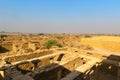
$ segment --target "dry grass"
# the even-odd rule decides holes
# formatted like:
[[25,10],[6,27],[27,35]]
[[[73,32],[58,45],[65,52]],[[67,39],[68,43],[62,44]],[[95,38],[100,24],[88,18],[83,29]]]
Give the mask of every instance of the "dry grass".
[[96,37],[88,38],[83,38],[81,41],[81,43],[87,44],[92,46],[93,47],[100,48],[113,51],[116,52],[120,52],[120,44],[119,46],[120,42],[120,37],[112,36],[94,36]]

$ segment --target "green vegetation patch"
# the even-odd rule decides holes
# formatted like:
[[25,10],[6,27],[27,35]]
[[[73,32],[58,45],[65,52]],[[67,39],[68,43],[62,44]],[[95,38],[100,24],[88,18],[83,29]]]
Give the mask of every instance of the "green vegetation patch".
[[52,47],[52,46],[56,46],[61,47],[63,46],[55,40],[47,40],[49,41],[45,42],[44,46],[48,49]]
[[86,33],[85,38],[91,38],[92,36],[87,34]]

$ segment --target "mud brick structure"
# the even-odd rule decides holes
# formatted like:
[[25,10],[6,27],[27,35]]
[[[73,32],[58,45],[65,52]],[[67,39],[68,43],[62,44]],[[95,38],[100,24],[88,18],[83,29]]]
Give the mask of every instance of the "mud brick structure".
[[[1,51],[0,58],[0,80],[120,80],[120,56],[119,52],[114,52],[103,49],[105,47],[101,48],[96,48],[95,43],[93,46],[93,39],[87,38],[83,38],[83,41],[79,42],[81,38],[80,36],[80,38],[75,35],[58,35],[61,37],[59,37],[55,35],[42,35],[42,37],[37,35],[32,36],[28,35],[23,35],[25,36],[19,35],[12,35],[5,38],[5,39],[0,46]],[[45,47],[43,44],[50,39],[54,39],[59,41],[64,46],[61,48],[54,46],[49,49],[40,47]],[[3,48],[7,49],[6,50],[5,52],[2,48]],[[90,45],[87,45],[87,41],[88,43]],[[74,43],[74,39],[76,39],[75,41]],[[64,40],[59,40],[62,39]]]

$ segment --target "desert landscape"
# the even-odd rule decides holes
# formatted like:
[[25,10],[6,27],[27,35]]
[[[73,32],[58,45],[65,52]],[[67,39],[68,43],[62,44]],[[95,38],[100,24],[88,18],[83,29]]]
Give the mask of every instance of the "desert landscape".
[[120,44],[119,46],[120,40],[120,36],[118,35],[101,35],[81,34],[45,34],[41,33],[39,34],[1,34],[0,37],[0,80],[120,80]]
[[120,80],[120,0],[0,0],[0,80]]

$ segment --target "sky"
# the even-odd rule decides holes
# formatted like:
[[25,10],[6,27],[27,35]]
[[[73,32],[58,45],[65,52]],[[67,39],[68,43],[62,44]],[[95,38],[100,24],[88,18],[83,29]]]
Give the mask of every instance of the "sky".
[[120,0],[0,0],[0,31],[13,32],[17,32],[36,33],[88,33],[93,34],[98,33],[103,34],[120,34]]

